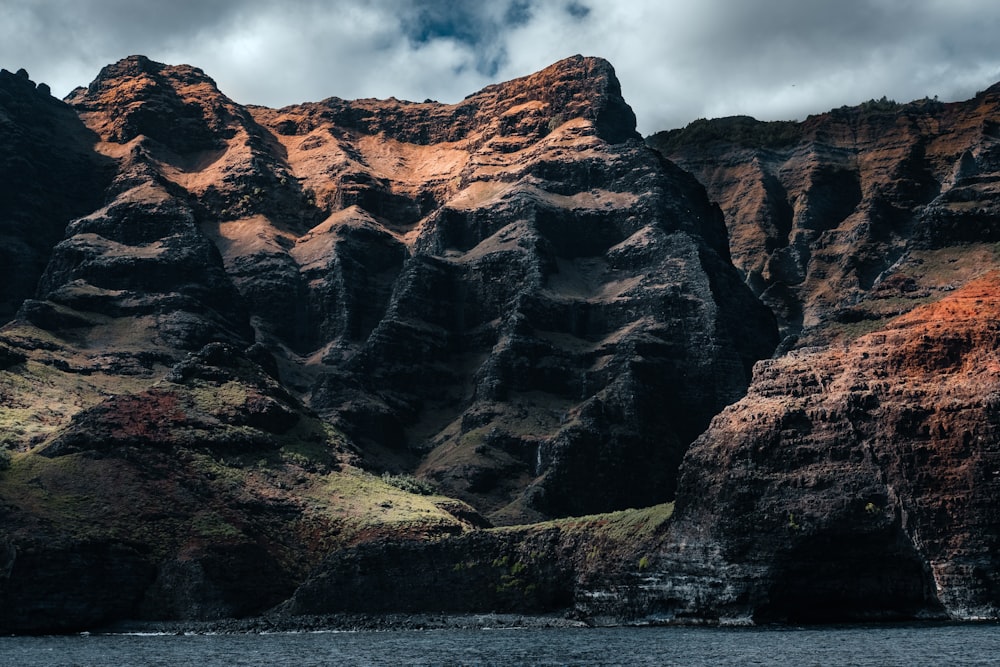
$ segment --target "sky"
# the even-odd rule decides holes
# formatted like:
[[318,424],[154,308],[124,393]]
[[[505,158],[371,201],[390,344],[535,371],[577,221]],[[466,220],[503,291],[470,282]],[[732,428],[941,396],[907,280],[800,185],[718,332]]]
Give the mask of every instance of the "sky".
[[613,64],[643,134],[682,126],[697,119],[746,114],[764,120],[790,120],[883,96],[902,102],[936,95],[943,101],[966,99],[1000,80],[1000,1],[979,0],[169,0],[0,0],[0,66],[12,71],[24,67],[35,82],[46,82],[58,98],[94,79],[103,66],[135,53],[158,61],[199,66],[236,102],[276,107],[334,96],[349,99],[368,97],[455,102],[489,84],[526,75],[573,54],[605,57]]

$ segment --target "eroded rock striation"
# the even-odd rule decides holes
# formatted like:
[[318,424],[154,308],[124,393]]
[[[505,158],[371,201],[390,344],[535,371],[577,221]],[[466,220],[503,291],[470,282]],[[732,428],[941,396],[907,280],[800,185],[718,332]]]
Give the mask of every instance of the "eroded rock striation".
[[648,140],[679,165],[695,174],[725,213],[734,262],[749,285],[778,315],[784,334],[792,335],[845,311],[890,275],[894,264],[913,248],[939,248],[958,243],[996,241],[996,180],[1000,106],[1000,88],[993,86],[967,101],[945,104],[929,98],[901,105],[884,99],[813,116],[801,122],[761,122],[745,117],[696,122],[684,129],[655,134]]
[[718,415],[686,457],[662,583],[664,614],[735,620],[792,621],[933,617],[996,618],[999,523],[994,510],[1000,449],[997,436],[1000,369],[997,362],[1000,273],[992,271],[943,299],[916,309],[845,345],[804,349],[758,364],[748,396]]
[[34,295],[37,283],[48,262],[52,248],[62,237],[67,221],[97,208],[103,200],[103,191],[113,175],[113,166],[90,150],[96,138],[69,107],[52,97],[45,83],[36,85],[23,69],[14,74],[4,69],[0,71],[0,324],[10,321],[24,300]]
[[268,302],[276,296],[259,282],[260,266],[274,266],[274,282],[304,295],[302,312],[261,323],[260,329],[307,360],[310,376],[302,382],[313,407],[364,442],[375,464],[408,467],[506,523],[532,517],[603,510],[669,499],[680,455],[717,409],[742,394],[751,362],[770,353],[774,343],[769,317],[734,281],[720,217],[694,181],[637,143],[633,118],[607,62],[575,57],[527,78],[487,88],[456,105],[332,100],[278,110],[251,109],[284,150],[289,167],[325,218],[287,249],[231,247],[225,257],[237,276],[242,265],[255,267],[242,288]]
[[224,95],[203,71],[133,56],[108,67],[61,103],[21,74],[0,73],[1,173],[12,194],[0,204],[0,233],[19,261],[0,291],[0,467],[0,632],[74,631],[124,619],[208,621],[270,612],[282,624],[347,612],[561,611],[589,621],[745,622],[998,617],[997,443],[1000,256],[997,252],[997,87],[961,104],[874,102],[793,123],[764,124],[744,118],[704,121],[650,140],[687,172],[641,141],[610,64],[577,55],[530,76],[486,88],[455,104],[330,99],[278,109],[241,106]]

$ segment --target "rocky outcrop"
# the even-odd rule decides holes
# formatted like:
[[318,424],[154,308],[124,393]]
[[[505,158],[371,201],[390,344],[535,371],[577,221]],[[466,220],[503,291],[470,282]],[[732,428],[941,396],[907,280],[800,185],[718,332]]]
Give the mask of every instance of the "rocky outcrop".
[[291,596],[298,584],[329,552],[369,540],[431,538],[458,533],[484,523],[475,511],[457,500],[436,496],[415,496],[350,465],[358,459],[345,439],[307,410],[267,372],[268,360],[257,350],[243,351],[215,342],[177,364],[167,377],[141,392],[116,394],[76,414],[65,428],[30,453],[16,455],[9,469],[0,473],[0,512],[5,538],[0,544],[0,628],[7,632],[59,632],[85,629],[123,618],[156,619],[216,619],[257,614]]
[[643,584],[653,563],[651,556],[661,548],[673,507],[669,505],[508,528],[477,531],[433,542],[388,540],[368,543],[330,555],[274,614],[287,619],[346,612],[357,613],[558,613],[594,624],[642,619],[648,607]]
[[0,569],[0,593],[5,603],[0,611],[0,626],[5,633],[68,632],[84,630],[118,618],[134,616],[143,592],[152,579],[153,571],[145,556],[133,546],[118,541],[94,540],[62,545],[23,544],[11,548],[12,556],[5,572]]
[[[295,316],[315,333],[311,340],[289,339],[277,323],[268,329],[320,363],[311,368],[310,404],[364,443],[372,464],[410,468],[504,522],[657,502],[671,497],[676,467],[684,449],[718,408],[742,394],[751,362],[769,353],[774,340],[768,315],[743,291],[730,268],[721,220],[696,183],[635,141],[634,120],[607,62],[576,57],[526,78],[485,89],[456,105],[334,100],[275,111],[251,109],[260,124],[272,130],[303,186],[330,217],[284,252],[277,245],[254,251],[254,267],[263,253],[282,276],[273,283],[287,285],[295,263],[311,308]],[[250,261],[235,250],[228,260],[234,265]]]
[[758,123],[749,118],[702,121],[681,132],[661,134],[651,140],[698,174],[726,212],[735,262],[764,301],[773,307],[788,337],[773,359],[758,363],[747,396],[720,413],[692,447],[683,464],[676,515],[657,575],[648,585],[651,613],[662,619],[738,622],[863,620],[912,617],[996,618],[998,605],[995,552],[1000,530],[989,508],[996,498],[996,299],[1000,266],[995,249],[997,87],[969,101],[945,105],[926,100],[902,106],[884,101],[813,117],[802,123]]

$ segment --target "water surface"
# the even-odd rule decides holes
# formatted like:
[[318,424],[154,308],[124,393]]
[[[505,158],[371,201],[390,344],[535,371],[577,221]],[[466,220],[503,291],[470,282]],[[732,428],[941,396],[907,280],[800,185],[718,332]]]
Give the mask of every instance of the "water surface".
[[150,665],[208,667],[219,665],[268,665],[298,667],[325,665],[660,665],[706,666],[713,665],[839,665],[918,667],[925,665],[996,665],[1000,659],[1000,625],[937,625],[740,629],[710,628],[590,628],[467,630],[423,630],[225,635],[100,635],[0,638],[0,665],[23,667],[46,666],[101,667]]

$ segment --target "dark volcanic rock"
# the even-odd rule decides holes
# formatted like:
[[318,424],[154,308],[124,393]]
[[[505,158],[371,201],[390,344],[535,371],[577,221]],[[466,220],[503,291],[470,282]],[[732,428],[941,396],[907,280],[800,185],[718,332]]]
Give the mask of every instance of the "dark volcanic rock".
[[[311,403],[364,443],[373,464],[411,468],[506,522],[540,514],[582,513],[669,499],[679,457],[717,409],[742,395],[752,361],[769,354],[775,341],[770,318],[740,285],[730,267],[723,223],[695,181],[634,141],[634,118],[620,97],[613,71],[602,60],[571,58],[528,78],[490,87],[456,105],[333,100],[274,111],[253,108],[257,122],[272,129],[287,151],[288,162],[331,217],[302,237],[288,253],[301,268],[298,281],[277,237],[265,247],[251,247],[254,265],[274,267],[266,283],[250,275],[241,288],[263,303],[276,301],[267,292],[308,290],[308,310],[288,314],[267,329],[304,355],[322,353],[322,364],[312,369]],[[292,338],[282,332],[293,321],[311,323]],[[247,255],[228,255],[227,265],[243,266]]]
[[[44,273],[24,274],[33,290],[12,290],[19,314],[0,331],[4,356],[0,382],[0,428],[15,453],[0,482],[7,554],[35,548],[35,560],[16,557],[0,600],[9,621],[0,630],[29,628],[9,620],[27,612],[31,629],[64,630],[135,613],[155,618],[251,615],[289,595],[330,552],[384,538],[428,540],[495,523],[647,505],[672,498],[682,453],[721,408],[743,396],[754,362],[770,354],[777,341],[774,319],[746,288],[730,262],[724,219],[695,180],[643,144],[609,63],[577,56],[521,79],[489,87],[456,104],[334,99],[276,110],[236,105],[196,67],[163,65],[137,55],[105,68],[93,83],[58,103],[21,81],[12,100],[40,96],[37,118],[79,118],[68,168],[40,141],[37,163],[69,178],[82,163],[99,182],[81,180],[89,195],[45,212]],[[121,563],[130,583],[118,607],[105,600],[103,569],[75,584],[55,576],[32,601],[25,584],[76,544],[138,553]],[[559,607],[570,589],[555,567],[538,560],[534,592],[495,598],[508,580],[479,578],[463,609],[491,595],[503,609]],[[61,585],[94,602],[64,623],[41,612]],[[414,546],[413,557],[431,566],[449,547]],[[4,110],[19,142],[34,126]],[[521,553],[517,537],[504,538],[497,558]],[[451,498],[410,494],[396,487],[442,492]],[[376,470],[413,475],[381,478],[354,467]],[[573,554],[585,553],[583,537],[574,537]],[[441,581],[457,584],[462,576],[441,572]],[[415,598],[430,590],[414,582]]]
[[37,283],[49,259],[52,247],[62,237],[66,224],[74,217],[93,210],[102,203],[104,190],[114,173],[109,161],[93,153],[90,148],[96,139],[71,108],[55,99],[24,76],[0,70],[0,325],[12,318],[23,300],[34,295]]
[[117,540],[111,541],[101,540],[70,543],[58,546],[37,544],[8,545],[6,557],[0,549],[0,627],[4,633],[74,632],[96,627],[115,619],[135,616],[143,592],[152,579],[153,569],[145,554],[133,546]]
[[759,364],[748,395],[718,416],[685,458],[675,522],[671,528],[658,594],[668,616],[794,622],[949,616],[958,619],[995,618],[999,610],[1000,523],[996,514],[1000,372],[994,357],[999,341],[1000,273],[993,271],[933,304],[922,306],[843,347],[803,349]]
[[788,337],[774,359],[758,363],[747,396],[721,413],[687,453],[678,495],[677,521],[672,528],[651,606],[663,618],[733,621],[819,621],[927,617],[996,618],[999,608],[996,553],[1000,527],[991,508],[996,498],[996,376],[997,208],[996,117],[1000,100],[995,87],[966,102],[943,104],[926,100],[900,105],[883,101],[812,117],[800,124],[731,119],[693,124],[686,130],[658,135],[649,140],[701,177],[726,212],[735,261],[749,284],[776,312]]
[[235,544],[214,544],[184,552],[183,557],[165,562],[158,568],[155,579],[145,591],[143,599],[133,612],[133,617],[151,620],[168,620],[177,619],[210,620],[242,617],[258,613],[286,599],[292,584],[288,573],[265,548],[258,544],[244,542]]
[[573,602],[574,572],[554,556],[559,531],[551,531],[536,540],[525,540],[514,534],[506,536],[477,531],[459,539],[434,542],[374,542],[335,554],[319,567],[319,572],[303,584],[282,608],[283,613],[294,615],[326,614],[346,611],[376,613],[399,612],[482,612],[486,611],[536,613],[569,608]]
[[222,102],[213,81],[200,69],[188,66],[170,66],[155,62],[143,56],[132,56],[102,69],[97,78],[86,88],[74,90],[66,100],[81,112],[102,116],[103,122],[94,128],[104,139],[120,144],[125,144],[142,135],[148,137],[181,154],[222,148],[226,139],[236,134],[227,127],[231,110]]
[[276,610],[280,617],[291,618],[347,612],[382,613],[493,613],[511,611],[522,613],[558,612],[597,624],[641,619],[647,612],[646,575],[653,562],[648,556],[661,548],[672,505],[661,506],[518,527],[473,532],[432,542],[391,540],[371,542],[330,555],[296,591],[294,596]]
[[106,452],[134,446],[168,448],[178,446],[209,449],[213,451],[260,451],[279,447],[277,437],[293,428],[302,416],[302,405],[261,368],[230,346],[214,342],[176,366],[166,381],[138,394],[117,394],[90,408],[79,412],[59,435],[37,452],[43,456],[56,457],[78,452]]

